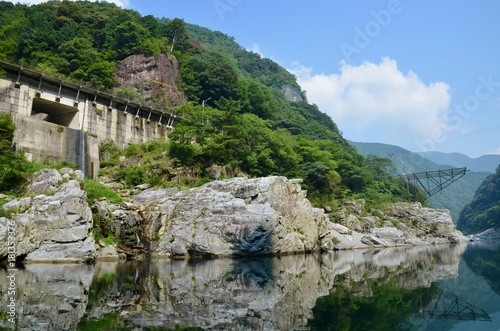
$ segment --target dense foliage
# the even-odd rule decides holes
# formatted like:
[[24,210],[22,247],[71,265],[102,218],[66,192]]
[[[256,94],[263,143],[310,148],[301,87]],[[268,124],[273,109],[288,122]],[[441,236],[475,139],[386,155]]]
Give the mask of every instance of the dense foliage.
[[494,174],[487,177],[477,190],[473,200],[461,211],[457,226],[459,229],[466,233],[477,233],[493,227],[498,227],[500,219],[500,165]]
[[[116,65],[129,55],[138,54],[156,55],[167,52],[180,62],[180,75],[178,83],[190,102],[173,110],[184,116],[169,137],[168,153],[158,154],[148,163],[120,165],[118,157],[103,160],[103,165],[120,169],[120,179],[130,186],[145,180],[163,187],[168,179],[179,178],[177,168],[187,169],[193,185],[202,182],[207,176],[207,168],[215,164],[226,167],[226,173],[235,174],[243,173],[252,176],[280,175],[303,178],[310,197],[318,204],[332,204],[345,198],[364,198],[373,205],[411,198],[404,185],[384,170],[389,161],[381,158],[361,156],[343,137],[334,122],[314,105],[308,103],[294,76],[278,64],[242,48],[231,37],[175,19],[144,17],[132,10],[123,10],[110,2],[64,1],[53,1],[31,6],[0,2],[0,59],[23,64],[51,75],[88,83],[98,88],[110,90],[117,86],[114,78]],[[297,90],[305,101],[292,102],[286,99],[282,91],[285,86]],[[157,171],[146,169],[144,164],[153,164]],[[128,151],[128,157],[133,159],[133,153]],[[134,155],[139,159],[146,154]]]
[[5,191],[17,191],[25,184],[26,174],[31,168],[29,162],[25,159],[24,155],[13,151],[12,146],[14,135],[15,125],[10,114],[0,113],[0,192]]

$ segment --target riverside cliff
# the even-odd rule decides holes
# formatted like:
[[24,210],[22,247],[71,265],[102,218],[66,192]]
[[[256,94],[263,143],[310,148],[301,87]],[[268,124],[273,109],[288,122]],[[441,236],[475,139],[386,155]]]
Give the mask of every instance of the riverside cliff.
[[[7,258],[8,220],[16,221],[15,240],[17,258],[29,263],[58,262],[89,262],[95,260],[117,260],[123,258],[136,258],[145,254],[159,258],[181,258],[291,254],[340,249],[455,243],[467,240],[455,227],[448,211],[424,208],[418,203],[398,203],[383,211],[377,211],[376,216],[368,215],[363,200],[349,201],[339,211],[328,213],[312,206],[301,187],[301,180],[277,176],[258,178],[238,177],[222,181],[214,181],[197,188],[181,191],[175,188],[152,189],[141,186],[122,205],[112,204],[105,200],[95,201],[92,207],[88,204],[85,191],[81,188],[82,174],[78,171],[45,169],[36,174],[28,190],[28,197],[13,200],[3,206],[4,214],[10,214],[9,218],[0,217],[0,259]],[[94,222],[116,238],[116,242],[106,245],[102,240],[96,243]]]

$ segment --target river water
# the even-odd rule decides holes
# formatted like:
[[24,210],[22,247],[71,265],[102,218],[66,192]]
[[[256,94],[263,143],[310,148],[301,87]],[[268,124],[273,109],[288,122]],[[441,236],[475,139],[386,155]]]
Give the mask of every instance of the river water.
[[[0,269],[1,288],[0,329],[37,330],[371,330],[500,330],[500,246],[493,241],[453,246],[421,247],[347,251],[318,255],[287,256],[278,258],[228,259],[186,261],[182,260],[168,261],[101,262],[94,265],[28,265],[11,270]],[[14,287],[16,293],[12,302],[12,291]]]

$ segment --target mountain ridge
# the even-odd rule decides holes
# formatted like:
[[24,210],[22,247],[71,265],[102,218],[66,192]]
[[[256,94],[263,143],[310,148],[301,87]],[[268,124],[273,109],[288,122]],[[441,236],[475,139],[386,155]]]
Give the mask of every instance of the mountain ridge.
[[500,155],[494,154],[487,154],[474,158],[472,158],[464,154],[455,152],[450,153],[446,153],[437,151],[429,151],[427,152],[418,152],[417,154],[421,155],[430,160],[436,163],[441,164],[445,164],[449,165],[453,167],[465,167],[472,171],[482,171],[494,173],[496,169],[500,163]]

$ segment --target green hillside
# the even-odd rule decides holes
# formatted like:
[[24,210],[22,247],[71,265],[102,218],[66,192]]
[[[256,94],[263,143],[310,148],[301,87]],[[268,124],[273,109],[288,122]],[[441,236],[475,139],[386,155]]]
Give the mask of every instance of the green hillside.
[[467,233],[477,233],[493,227],[497,227],[500,223],[500,165],[494,174],[492,174],[484,180],[477,190],[472,201],[463,209],[458,220],[457,227],[461,230]]
[[[378,143],[367,143],[351,142],[357,149],[360,154],[367,156],[372,154],[380,157],[384,157],[392,160],[393,166],[391,170],[396,175],[448,169],[453,166],[435,163],[419,154],[413,153],[407,150],[397,146]],[[488,172],[478,172],[470,171],[463,177],[429,199],[429,203],[432,207],[439,208],[449,209],[453,219],[456,223],[459,218],[460,211],[473,199],[475,191],[483,181],[490,173]]]
[[[228,176],[244,174],[251,176],[284,175],[293,178],[303,178],[309,195],[316,205],[335,205],[344,199],[363,198],[371,205],[411,199],[403,184],[384,170],[388,160],[361,156],[344,138],[334,122],[316,106],[308,103],[294,76],[276,63],[246,50],[234,42],[234,38],[173,18],[156,18],[152,16],[141,16],[138,12],[122,9],[111,3],[82,1],[50,1],[31,6],[0,1],[0,59],[22,65],[68,81],[74,81],[110,92],[118,85],[115,79],[116,66],[129,55],[140,54],[157,56],[166,53],[180,64],[180,76],[176,84],[187,98],[188,102],[171,110],[182,115],[184,119],[177,123],[167,142],[130,147],[122,153],[108,142],[100,149],[104,151],[102,166],[117,170],[106,174],[129,186],[145,182],[155,186],[187,185],[192,186],[209,180],[211,165],[222,166]],[[295,89],[304,101],[289,101],[282,92],[284,87]],[[126,161],[139,160],[136,164],[123,163],[118,156],[124,152]]]

